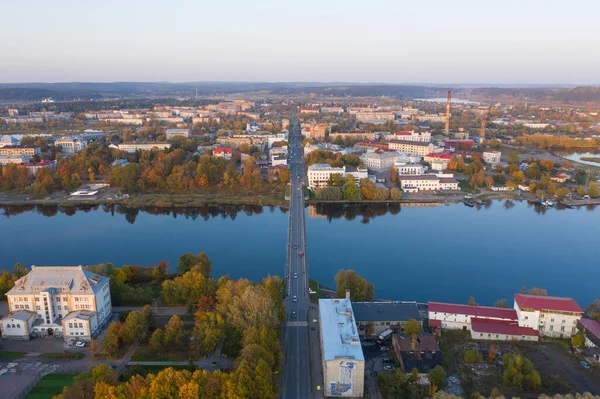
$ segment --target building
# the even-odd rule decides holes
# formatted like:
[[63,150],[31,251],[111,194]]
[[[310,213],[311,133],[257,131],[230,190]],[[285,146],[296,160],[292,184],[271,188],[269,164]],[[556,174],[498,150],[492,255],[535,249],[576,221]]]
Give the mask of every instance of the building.
[[143,125],[144,121],[144,119],[140,118],[107,118],[102,120],[104,121],[104,122],[116,124],[135,125]]
[[491,187],[491,191],[498,192],[504,192],[513,191],[513,188],[509,187],[510,186],[496,184]]
[[359,122],[377,124],[383,124],[389,121],[393,121],[395,118],[395,114],[387,112],[355,112],[356,121]]
[[176,137],[182,137],[187,138],[191,137],[190,129],[179,129],[169,128],[171,129],[166,129],[166,136],[167,140]]
[[300,109],[300,113],[303,114],[318,114],[320,111],[319,107],[301,107]]
[[429,153],[433,152],[434,148],[433,144],[431,143],[417,142],[401,140],[389,140],[389,149],[404,152],[411,154],[415,154],[423,157]]
[[368,169],[382,172],[388,170],[392,166],[400,159],[402,158],[403,154],[397,151],[377,151],[375,152],[368,152],[364,154],[360,155],[360,158]]
[[403,302],[394,301],[390,302],[353,302],[352,305],[354,311],[354,315],[360,335],[378,335],[382,332],[391,328],[394,332],[399,333],[403,331],[407,321],[411,319],[416,319],[422,326],[422,317],[417,306],[416,302]]
[[320,112],[323,113],[330,113],[339,114],[344,113],[344,109],[341,107],[321,107]]
[[224,147],[220,147],[222,148],[217,148],[213,149],[213,156],[217,157],[221,157],[227,160],[231,159],[233,154],[233,150],[232,148]]
[[420,175],[399,175],[402,191],[415,193],[421,191],[448,190],[459,190],[458,181],[454,179],[453,174],[424,174]]
[[40,147],[30,146],[22,146],[8,146],[0,147],[0,156],[32,156],[37,155],[41,153]]
[[564,183],[570,180],[570,176],[568,174],[560,173],[559,173],[554,176],[551,177],[551,180],[558,183]]
[[271,165],[274,166],[282,165],[283,166],[287,166],[287,155],[282,153],[270,153],[271,161]]
[[17,138],[13,136],[9,135],[1,135],[0,138],[0,149],[1,147],[10,146],[19,146],[22,142]]
[[365,168],[351,169],[344,167],[333,167],[328,164],[317,164],[308,166],[307,178],[308,177],[308,187],[313,190],[322,187],[326,187],[330,179],[331,175],[338,174],[345,178],[347,175],[352,174],[356,180],[358,185],[360,185],[360,179],[368,178],[368,170]]
[[441,352],[435,338],[431,335],[422,335],[416,339],[400,335],[394,335],[392,338],[392,346],[397,358],[399,361],[403,372],[410,372],[413,368],[417,368],[420,373],[428,373],[436,366],[440,364],[441,358]]
[[395,139],[406,141],[419,142],[423,142],[427,143],[431,142],[431,132],[421,132],[421,133],[413,131],[401,131],[388,135],[388,140]]
[[522,125],[531,129],[544,129],[550,125],[549,123],[533,122],[527,122]]
[[61,152],[68,154],[74,154],[78,152],[87,147],[88,142],[77,137],[65,137],[55,140],[54,144],[61,147]]
[[491,164],[497,164],[501,162],[501,152],[499,151],[484,151],[482,154],[483,161],[486,163]]
[[367,151],[388,150],[390,146],[386,143],[381,143],[377,141],[372,141],[368,142],[362,141],[355,144],[354,147],[357,150],[363,151]]
[[585,339],[585,346],[589,348],[600,348],[600,323],[594,319],[581,318],[579,321],[577,326],[579,331],[583,332]]
[[312,122],[306,126],[303,126],[302,131],[302,135],[308,138],[317,139],[321,139],[321,140],[325,139],[329,131],[329,125],[320,123],[316,123]]
[[583,311],[574,299],[570,298],[528,295],[524,294],[515,294],[514,308],[517,314],[519,325],[532,328],[539,331],[543,335],[558,338],[568,338],[575,334],[577,329],[577,323],[581,318]]
[[444,143],[445,147],[450,148],[458,148],[465,149],[470,148],[474,146],[474,141],[469,139],[447,139],[449,140],[444,140]]
[[364,387],[364,374],[365,360],[362,350],[353,311],[349,291],[345,299],[319,299],[319,313],[320,343],[324,385],[324,397],[363,397]]
[[80,266],[32,266],[29,273],[15,282],[14,287],[6,294],[10,313],[0,321],[3,337],[9,336],[13,338],[28,339],[33,335],[48,336],[64,336],[65,340],[71,339],[88,340],[97,335],[103,326],[107,324],[112,317],[112,307],[110,293],[109,278],[86,271]]
[[418,164],[397,163],[394,164],[394,167],[398,170],[398,175],[422,175],[424,174],[426,169],[424,165]]
[[117,147],[119,150],[124,151],[130,153],[134,153],[139,150],[140,151],[165,150],[171,148],[171,143],[159,142],[142,143],[130,142],[123,142],[125,143],[118,144]]
[[471,338],[475,340],[513,341],[519,340],[534,341],[539,341],[539,332],[534,329],[520,326],[516,320],[509,321],[485,319],[475,317],[471,319]]
[[0,165],[7,165],[12,163],[17,164],[19,165],[30,161],[30,156],[18,155],[0,155]]
[[56,168],[56,161],[54,160],[43,160],[41,161],[36,163],[26,162],[21,165],[28,169],[28,173],[34,176],[35,176],[39,170],[44,169],[48,169],[53,172]]

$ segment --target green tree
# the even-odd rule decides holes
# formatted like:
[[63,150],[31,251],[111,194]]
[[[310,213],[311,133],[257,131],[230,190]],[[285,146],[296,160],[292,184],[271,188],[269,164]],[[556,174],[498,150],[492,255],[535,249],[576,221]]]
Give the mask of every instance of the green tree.
[[165,327],[164,331],[165,345],[168,347],[180,347],[185,343],[186,334],[183,323],[180,317],[176,315],[173,315]]
[[577,347],[581,347],[585,346],[585,337],[583,333],[581,332],[576,334],[572,337],[571,343],[572,345]]
[[331,186],[333,187],[326,187],[318,189],[316,193],[316,199],[320,200],[329,201],[337,201],[342,200],[343,196],[342,190],[338,187]]
[[437,387],[438,390],[444,388],[446,384],[446,377],[447,379],[446,373],[443,367],[439,365],[432,369],[428,376],[429,381],[431,385]]
[[195,269],[203,275],[208,278],[212,270],[212,261],[208,257],[208,256],[204,251],[196,255],[189,253],[184,254],[179,257],[179,263],[177,267],[177,274],[183,274],[194,269]]
[[336,289],[336,295],[340,298],[344,298],[346,294],[346,290],[350,289],[351,300],[356,302],[369,301],[374,300],[374,287],[372,283],[368,283],[367,280],[362,277],[353,270],[346,270],[342,269],[335,275]]
[[588,185],[587,194],[592,198],[596,198],[600,197],[600,188],[597,183],[592,181]]
[[165,348],[165,337],[164,333],[162,329],[156,329],[152,334],[149,341],[150,346],[155,352],[160,353],[164,352]]
[[503,384],[506,386],[518,391],[536,391],[541,385],[541,377],[530,360],[519,354],[510,353],[503,356],[503,363],[504,367],[503,374]]
[[334,173],[329,176],[329,179],[327,185],[330,187],[342,187],[344,184],[344,179],[342,174],[338,173]]
[[510,152],[508,156],[508,163],[511,164],[517,164],[519,163],[519,159],[518,154],[514,153],[516,152]]
[[580,184],[577,188],[577,194],[579,197],[583,197],[585,194],[585,188],[581,185]]
[[522,294],[526,294],[540,296],[547,296],[548,294],[547,290],[542,288],[536,287],[530,288],[532,289],[526,290],[525,287],[523,287],[520,293]]
[[20,279],[20,278],[25,276],[29,273],[28,269],[19,263],[16,263],[13,268],[12,274],[16,280]]
[[343,199],[350,201],[359,201],[361,198],[361,194],[354,177],[351,173],[346,176],[346,181],[343,190]]
[[556,190],[555,195],[559,201],[561,201],[565,199],[566,197],[570,192],[570,190],[569,189],[565,187],[561,187]]
[[413,339],[417,339],[421,333],[421,326],[417,320],[413,319],[409,319],[406,324],[403,331]]
[[493,306],[499,308],[508,308],[510,307],[506,299],[504,298],[500,298],[499,300],[495,301]]
[[471,306],[478,306],[478,304],[473,296],[471,296],[468,301],[468,305]]
[[465,350],[464,355],[464,359],[466,363],[479,363],[483,362],[483,356],[481,352],[479,350],[475,349],[470,349],[472,350]]

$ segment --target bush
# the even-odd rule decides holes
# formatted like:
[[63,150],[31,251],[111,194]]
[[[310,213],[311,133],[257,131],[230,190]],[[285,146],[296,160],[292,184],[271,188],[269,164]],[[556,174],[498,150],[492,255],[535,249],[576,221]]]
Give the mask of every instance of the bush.
[[464,359],[466,363],[479,363],[483,362],[483,356],[481,352],[476,349],[471,349],[473,350],[466,350],[464,354]]
[[504,370],[503,373],[503,384],[506,386],[518,391],[536,391],[540,386],[542,382],[539,374],[530,360],[523,356],[518,354],[508,354],[503,357]]

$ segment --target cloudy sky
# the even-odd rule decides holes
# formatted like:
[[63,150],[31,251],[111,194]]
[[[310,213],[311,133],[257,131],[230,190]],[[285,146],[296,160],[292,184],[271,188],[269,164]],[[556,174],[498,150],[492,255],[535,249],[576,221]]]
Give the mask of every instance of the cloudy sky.
[[289,1],[281,0],[156,1],[108,0],[97,2],[74,0],[40,0],[18,1],[0,0],[2,19],[0,26],[0,82],[123,81],[334,81],[413,83],[571,84],[600,84],[600,0],[524,0],[484,1],[318,0]]

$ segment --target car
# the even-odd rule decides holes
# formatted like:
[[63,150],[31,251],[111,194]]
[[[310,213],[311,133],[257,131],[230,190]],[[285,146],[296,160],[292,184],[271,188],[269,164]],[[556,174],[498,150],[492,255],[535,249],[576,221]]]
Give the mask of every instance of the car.
[[297,190],[300,191],[300,187],[299,186]]
[[384,369],[387,370],[394,370],[394,366],[390,365],[384,365]]
[[585,200],[591,199],[590,198],[590,196],[589,195],[585,195],[581,198]]
[[77,341],[75,344],[75,346],[80,347],[85,347],[85,342],[81,341]]
[[303,257],[304,253],[303,255],[303,252],[299,252],[298,256],[299,254],[299,257]]
[[381,346],[380,349],[382,351],[388,351],[389,349],[389,348],[385,346]]
[[587,370],[590,370],[591,368],[590,364],[586,361],[582,360],[581,362],[580,360],[581,365]]
[[297,302],[297,296],[293,296],[292,300],[293,302]]
[[297,249],[298,245],[297,247],[297,244],[294,244],[293,247],[295,249]]
[[390,359],[392,358],[386,357],[384,357],[382,360],[383,363],[392,363],[394,362]]
[[291,317],[293,318],[297,318],[297,316],[296,311],[292,311]]
[[295,272],[294,271],[293,278],[296,279],[298,278],[298,274]]

